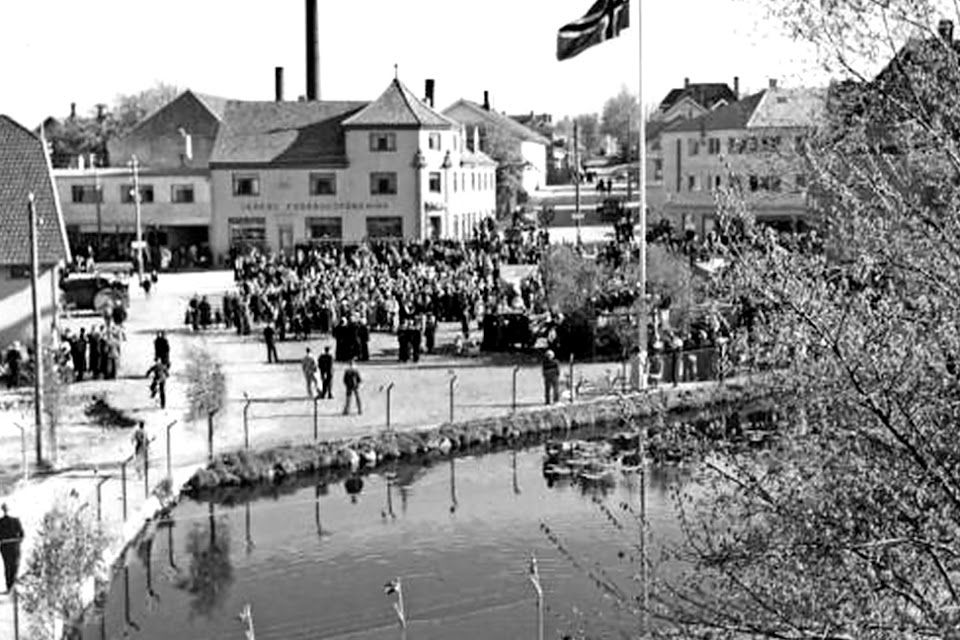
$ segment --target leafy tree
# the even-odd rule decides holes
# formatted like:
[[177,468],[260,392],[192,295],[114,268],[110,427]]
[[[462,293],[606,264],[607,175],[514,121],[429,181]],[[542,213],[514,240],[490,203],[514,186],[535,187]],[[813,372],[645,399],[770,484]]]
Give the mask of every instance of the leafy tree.
[[60,638],[60,629],[65,622],[75,619],[82,611],[80,595],[82,586],[90,577],[105,571],[104,552],[109,541],[95,521],[86,504],[80,505],[72,502],[57,504],[44,515],[36,538],[37,542],[31,553],[18,588],[24,610],[30,614],[33,627],[31,636],[42,640]]
[[181,91],[176,85],[159,82],[152,87],[133,94],[121,94],[116,97],[110,116],[109,132],[111,136],[122,137],[147,116],[174,99]]
[[618,94],[608,99],[603,107],[600,125],[600,133],[612,136],[618,141],[622,154],[626,154],[631,147],[630,141],[638,135],[639,127],[639,120],[641,113],[637,97],[629,92],[624,85]]
[[[600,123],[598,115],[595,113],[580,114],[574,119],[578,128],[578,135],[580,146],[585,152],[585,156],[589,157],[596,153],[600,147]],[[572,145],[572,135],[570,139]]]
[[[792,33],[819,46],[851,80],[834,87],[823,128],[808,140],[804,153],[829,252],[805,251],[757,224],[735,193],[721,202],[721,223],[731,243],[726,254],[731,263],[718,292],[739,297],[744,321],[733,340],[756,384],[777,399],[782,419],[780,440],[765,453],[709,459],[697,495],[682,501],[685,539],[673,555],[689,568],[681,578],[659,580],[652,612],[691,638],[957,638],[960,625],[960,459],[955,426],[960,415],[960,332],[956,320],[960,315],[960,139],[958,134],[960,77],[956,52],[935,33],[938,6],[924,0],[891,0],[887,2],[792,0],[771,7]],[[876,78],[859,71],[859,64],[896,59]]]
[[519,146],[509,137],[495,127],[489,127],[484,130],[482,147],[489,156],[497,162],[496,177],[496,192],[497,214],[498,218],[502,219],[510,216],[516,207],[526,202],[528,197],[523,185],[523,172],[527,164],[520,153]]
[[214,416],[221,411],[226,401],[226,381],[221,361],[205,346],[192,349],[188,354],[185,374],[187,382],[186,392],[188,403],[187,419],[191,421],[206,419],[208,430],[208,458],[212,461],[213,455]]
[[225,517],[216,518],[213,505],[209,503],[209,520],[205,523],[195,523],[187,535],[186,549],[190,559],[188,573],[178,581],[177,586],[194,596],[191,602],[191,614],[208,616],[222,606],[228,595],[234,577],[231,556],[231,539],[230,530]]

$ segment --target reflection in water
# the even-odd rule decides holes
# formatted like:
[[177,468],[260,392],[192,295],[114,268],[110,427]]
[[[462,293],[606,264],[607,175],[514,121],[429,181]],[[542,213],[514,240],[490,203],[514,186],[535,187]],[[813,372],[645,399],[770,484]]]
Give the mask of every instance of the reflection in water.
[[518,483],[517,468],[517,452],[515,449],[512,453],[512,468],[513,490],[515,495],[521,495],[521,490]]
[[189,572],[187,576],[181,578],[177,586],[191,594],[191,616],[196,615],[210,616],[212,612],[221,607],[228,594],[228,590],[233,578],[233,569],[230,555],[231,539],[228,519],[224,516],[219,519],[215,516],[214,506],[211,502],[208,506],[209,513],[207,523],[196,522],[187,535],[186,550],[190,558]]
[[246,555],[249,556],[255,547],[255,544],[252,538],[251,529],[251,505],[248,501],[244,506],[245,537],[245,547]]
[[455,471],[455,458],[451,457],[449,461],[450,465],[450,485],[451,501],[450,512],[451,514],[455,513],[458,505],[457,501]]
[[126,563],[123,569],[124,599],[124,618],[126,627],[123,635],[128,636],[131,628],[136,631],[140,631],[140,627],[132,618],[130,604],[130,568]]
[[137,546],[137,556],[141,564],[145,569],[145,576],[146,580],[145,591],[145,606],[148,612],[153,612],[157,610],[160,602],[160,597],[153,587],[152,552],[155,532],[150,531],[144,535]]

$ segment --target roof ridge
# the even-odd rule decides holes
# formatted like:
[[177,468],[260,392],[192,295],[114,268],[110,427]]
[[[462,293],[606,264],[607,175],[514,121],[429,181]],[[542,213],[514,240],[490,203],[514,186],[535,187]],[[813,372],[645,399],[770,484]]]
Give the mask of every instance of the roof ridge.
[[423,125],[423,120],[418,115],[416,111],[413,107],[407,95],[408,90],[396,76],[393,81],[396,85],[405,104],[407,109],[411,114],[418,124]]

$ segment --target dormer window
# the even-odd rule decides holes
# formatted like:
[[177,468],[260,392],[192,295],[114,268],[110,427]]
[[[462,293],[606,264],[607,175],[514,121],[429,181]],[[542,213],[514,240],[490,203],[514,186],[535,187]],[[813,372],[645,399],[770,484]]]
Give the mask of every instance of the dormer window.
[[396,133],[370,133],[370,151],[375,152],[391,152],[396,151]]

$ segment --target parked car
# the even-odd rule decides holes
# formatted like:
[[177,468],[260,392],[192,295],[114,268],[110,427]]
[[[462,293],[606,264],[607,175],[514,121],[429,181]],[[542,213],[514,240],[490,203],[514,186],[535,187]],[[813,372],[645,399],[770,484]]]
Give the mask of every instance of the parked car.
[[128,284],[121,279],[98,274],[75,273],[68,275],[61,280],[60,285],[63,296],[63,304],[67,309],[92,310],[102,313],[118,306],[127,307],[129,301]]

